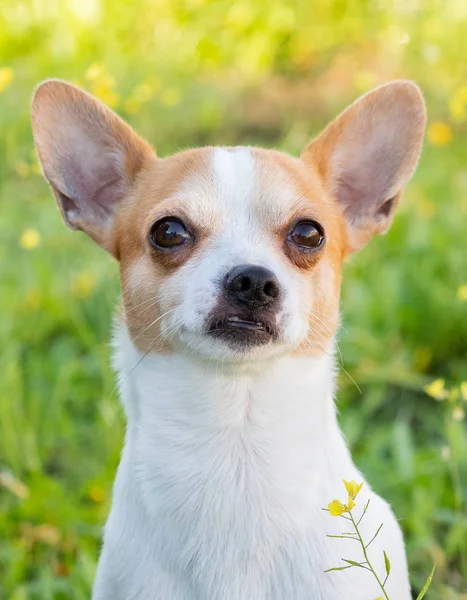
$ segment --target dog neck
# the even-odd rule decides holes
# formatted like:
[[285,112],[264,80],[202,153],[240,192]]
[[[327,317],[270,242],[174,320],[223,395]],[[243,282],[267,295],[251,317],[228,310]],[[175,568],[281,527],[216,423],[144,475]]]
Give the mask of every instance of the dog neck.
[[144,434],[159,460],[164,460],[155,447],[164,447],[163,456],[169,456],[167,448],[176,447],[181,453],[184,448],[188,456],[192,452],[232,453],[232,447],[239,451],[258,453],[274,468],[278,462],[297,468],[296,476],[305,471],[311,476],[322,477],[322,470],[327,463],[338,461],[344,476],[352,463],[337,422],[334,400],[335,378],[335,366],[333,348],[319,356],[287,355],[264,362],[254,361],[247,364],[225,364],[206,362],[184,353],[166,355],[154,354],[142,355],[134,346],[124,325],[120,325],[116,338],[115,366],[120,376],[121,395],[128,421],[127,438]]

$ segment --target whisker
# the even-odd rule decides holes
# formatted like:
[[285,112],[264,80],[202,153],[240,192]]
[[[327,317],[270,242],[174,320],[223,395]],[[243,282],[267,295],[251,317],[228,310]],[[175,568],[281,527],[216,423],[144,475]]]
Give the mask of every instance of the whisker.
[[[158,336],[154,339],[148,349],[137,362],[134,366],[125,376],[128,378],[154,348],[157,342],[163,334],[161,331]],[[183,324],[181,323],[175,327],[168,333],[166,333],[167,337],[172,336],[181,328]],[[164,316],[168,313],[166,313],[162,316]]]
[[173,308],[167,311],[153,321],[146,327],[135,337],[133,341],[135,341],[142,335],[151,327],[153,326],[163,318],[177,309],[177,307],[173,307]]
[[133,312],[142,306],[150,302],[152,302],[152,304],[148,307],[147,307],[142,310],[147,310],[156,304],[158,300],[158,298],[154,297],[150,297],[152,298],[147,299],[140,303],[135,306],[133,306],[128,310],[127,311],[124,307],[124,314],[127,315]]

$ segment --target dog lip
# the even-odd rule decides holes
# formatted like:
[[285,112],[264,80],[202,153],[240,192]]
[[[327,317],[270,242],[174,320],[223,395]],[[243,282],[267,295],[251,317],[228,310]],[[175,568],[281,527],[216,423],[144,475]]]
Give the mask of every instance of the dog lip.
[[243,319],[234,316],[227,319],[223,325],[224,327],[226,326],[240,329],[244,329],[252,331],[264,330],[266,328],[262,322]]
[[246,332],[261,332],[270,333],[270,329],[264,322],[251,319],[241,318],[237,316],[232,316],[221,320],[214,321],[209,328],[210,333],[218,332],[228,330],[237,330]]

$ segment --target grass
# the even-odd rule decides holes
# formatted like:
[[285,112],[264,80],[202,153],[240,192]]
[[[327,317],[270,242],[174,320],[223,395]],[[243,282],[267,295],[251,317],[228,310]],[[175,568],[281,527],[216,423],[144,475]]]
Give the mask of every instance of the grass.
[[[343,325],[338,338],[343,357],[339,398],[340,420],[356,461],[373,488],[390,501],[404,528],[415,598],[435,561],[437,569],[428,600],[465,600],[467,596],[467,434],[459,385],[467,379],[467,304],[463,290],[467,282],[467,151],[462,106],[462,22],[455,19],[463,3],[424,2],[424,11],[413,15],[373,9],[359,1],[346,13],[339,2],[319,2],[319,21],[305,30],[305,5],[283,12],[274,21],[266,4],[231,11],[225,2],[190,3],[144,2],[142,15],[127,3],[100,2],[98,20],[81,22],[65,0],[58,1],[56,13],[39,1],[19,4],[6,0],[0,23],[9,34],[0,40],[0,67],[13,68],[14,79],[2,89],[0,70],[0,340],[0,600],[88,599],[99,549],[101,529],[109,509],[111,487],[122,443],[124,424],[110,367],[109,343],[113,310],[119,298],[118,266],[81,234],[73,234],[64,228],[48,187],[36,172],[28,114],[29,97],[36,82],[48,75],[77,80],[112,104],[164,153],[203,143],[250,143],[281,147],[293,154],[341,108],[367,86],[397,76],[417,77],[426,93],[430,117],[429,135],[419,168],[404,197],[392,230],[350,261],[345,270],[342,300]],[[450,398],[436,401],[423,388],[441,377]],[[21,237],[28,227],[40,233],[40,244],[30,250],[22,248]],[[408,30],[411,42],[392,51],[387,42],[395,36],[402,40]],[[177,54],[165,49],[166,40],[180,32]],[[439,61],[429,64],[429,43],[439,48]],[[315,50],[305,49],[307,35],[313,40]],[[228,14],[228,27],[222,32],[223,14]]]

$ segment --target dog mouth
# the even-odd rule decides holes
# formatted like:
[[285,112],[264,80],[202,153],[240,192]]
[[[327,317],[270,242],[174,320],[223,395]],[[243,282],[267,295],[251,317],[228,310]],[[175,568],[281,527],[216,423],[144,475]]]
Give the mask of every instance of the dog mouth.
[[261,319],[248,316],[241,316],[233,315],[228,317],[213,319],[208,327],[208,333],[214,337],[222,340],[234,346],[241,347],[249,347],[257,345],[263,345],[275,340],[278,336],[278,331],[276,326],[267,319]]

